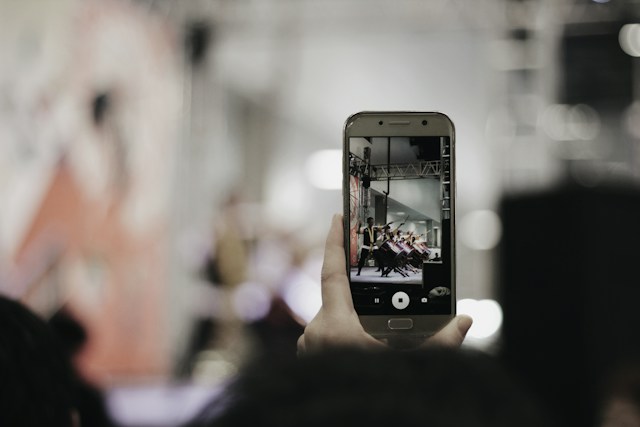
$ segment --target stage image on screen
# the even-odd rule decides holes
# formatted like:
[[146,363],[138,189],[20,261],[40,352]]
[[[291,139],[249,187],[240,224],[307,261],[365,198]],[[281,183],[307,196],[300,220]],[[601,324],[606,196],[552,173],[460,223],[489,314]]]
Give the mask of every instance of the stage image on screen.
[[[356,309],[362,314],[379,310],[446,314],[450,313],[451,289],[450,263],[451,259],[450,238],[451,198],[449,137],[349,137],[349,164],[350,196],[349,210],[350,228],[349,255],[349,273]],[[406,297],[398,304],[398,292]]]

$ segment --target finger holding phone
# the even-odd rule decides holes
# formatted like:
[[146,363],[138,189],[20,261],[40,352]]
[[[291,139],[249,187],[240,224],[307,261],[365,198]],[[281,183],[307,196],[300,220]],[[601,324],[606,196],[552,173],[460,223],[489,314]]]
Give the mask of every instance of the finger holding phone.
[[365,331],[353,306],[345,264],[343,241],[342,215],[335,215],[333,219],[326,242],[321,278],[322,307],[314,318],[306,327],[304,333],[298,341],[298,354],[321,350],[328,347],[339,346],[353,346],[367,348],[385,348],[384,344],[373,337]]

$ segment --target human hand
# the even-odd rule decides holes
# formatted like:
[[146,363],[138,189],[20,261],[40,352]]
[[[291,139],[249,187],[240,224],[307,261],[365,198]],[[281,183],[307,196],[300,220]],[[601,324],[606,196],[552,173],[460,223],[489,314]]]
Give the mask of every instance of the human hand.
[[[342,215],[334,215],[327,239],[321,277],[322,307],[312,321],[307,325],[303,334],[298,340],[298,354],[317,351],[336,346],[354,346],[363,348],[378,349],[388,348],[388,345],[376,339],[365,331],[361,324],[354,308],[347,275],[344,255]],[[462,315],[451,320],[444,328],[424,342],[421,346],[429,346],[436,345],[456,347],[461,345],[472,322],[470,317]]]
[[324,259],[321,276],[322,306],[312,321],[307,325],[303,334],[298,340],[298,354],[316,351],[335,346],[354,346],[368,348],[385,348],[384,344],[366,333],[359,320],[353,304],[346,270],[344,248],[342,232],[342,215],[334,215],[329,233],[326,241]]

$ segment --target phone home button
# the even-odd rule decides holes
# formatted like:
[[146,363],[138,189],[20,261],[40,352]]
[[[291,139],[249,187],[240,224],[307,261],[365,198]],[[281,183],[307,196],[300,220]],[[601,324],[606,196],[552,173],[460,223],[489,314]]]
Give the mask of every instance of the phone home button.
[[392,330],[405,330],[412,329],[413,325],[413,320],[409,318],[394,318],[388,320],[388,328]]

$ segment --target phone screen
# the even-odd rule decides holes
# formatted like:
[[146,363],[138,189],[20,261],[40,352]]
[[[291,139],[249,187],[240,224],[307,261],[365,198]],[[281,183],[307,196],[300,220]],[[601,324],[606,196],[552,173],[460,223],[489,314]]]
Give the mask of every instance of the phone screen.
[[355,308],[359,315],[405,315],[452,314],[452,232],[451,227],[453,214],[452,187],[452,147],[450,135],[436,136],[395,136],[347,137],[348,153],[344,172],[348,172],[349,201],[348,212],[349,233],[346,241],[349,275]]

